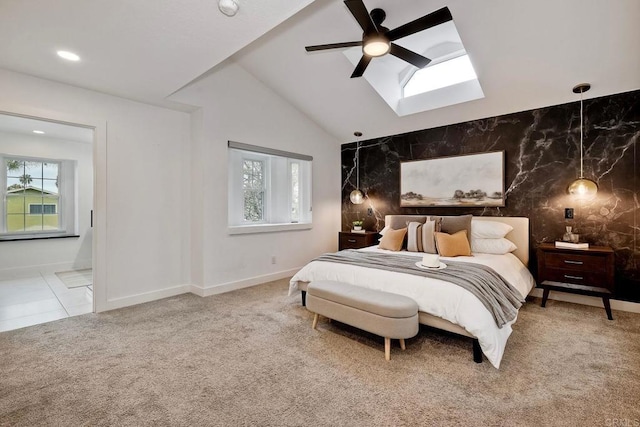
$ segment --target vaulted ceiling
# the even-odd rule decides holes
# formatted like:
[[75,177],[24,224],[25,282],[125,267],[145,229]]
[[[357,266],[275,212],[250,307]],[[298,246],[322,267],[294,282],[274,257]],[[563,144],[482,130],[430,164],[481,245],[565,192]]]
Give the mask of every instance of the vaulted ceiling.
[[[48,2],[32,0],[0,0],[0,67],[111,94],[175,108],[190,109],[172,102],[170,95],[224,61],[235,61],[341,141],[352,141],[354,129],[371,138],[578,100],[570,88],[583,81],[593,84],[585,99],[640,88],[640,25],[640,3],[636,0],[601,1],[597,0],[493,0],[489,2],[465,0],[364,0],[368,8],[382,7],[387,13],[386,27],[392,28],[447,5],[475,69],[486,98],[399,118],[364,79],[349,79],[354,66],[340,50],[306,53],[303,46],[361,39],[361,30],[341,0],[238,0],[240,11],[233,19],[219,13],[216,0],[59,0]],[[84,58],[80,63],[67,64],[54,55],[57,49],[74,50]],[[370,64],[370,68],[394,62],[386,59]],[[419,37],[409,43],[420,43]]]

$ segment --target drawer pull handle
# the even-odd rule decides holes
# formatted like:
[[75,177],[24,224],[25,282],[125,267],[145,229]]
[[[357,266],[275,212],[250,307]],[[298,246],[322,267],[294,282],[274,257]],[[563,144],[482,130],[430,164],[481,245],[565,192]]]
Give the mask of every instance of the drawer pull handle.
[[567,264],[583,265],[584,263],[583,261],[579,261],[565,260],[564,263]]
[[570,279],[579,280],[583,280],[584,278],[580,276],[564,275],[565,278]]
[[356,243],[356,240],[354,239],[348,239],[348,242],[351,243]]

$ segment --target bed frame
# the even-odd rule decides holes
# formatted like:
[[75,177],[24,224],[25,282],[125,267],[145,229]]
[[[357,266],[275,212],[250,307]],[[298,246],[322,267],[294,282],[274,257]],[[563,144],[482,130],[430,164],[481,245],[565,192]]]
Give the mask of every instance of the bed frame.
[[[473,220],[486,221],[495,221],[504,223],[513,227],[513,230],[504,237],[513,242],[519,248],[512,253],[526,266],[528,266],[529,258],[529,219],[525,217],[490,217],[476,216]],[[433,328],[449,332],[471,338],[473,341],[473,360],[477,363],[482,363],[482,352],[477,338],[476,338],[460,326],[441,318],[422,312],[418,312],[419,318],[419,323]],[[428,216],[420,215],[385,215],[385,224],[400,223],[405,223],[409,221],[415,221],[424,222]],[[302,292],[302,306],[306,305],[306,293],[307,283],[300,282],[299,287]]]

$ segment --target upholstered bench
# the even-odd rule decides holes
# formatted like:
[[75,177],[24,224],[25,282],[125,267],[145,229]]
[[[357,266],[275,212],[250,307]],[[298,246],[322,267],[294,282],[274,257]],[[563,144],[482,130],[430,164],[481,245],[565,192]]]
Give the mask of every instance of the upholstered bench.
[[419,331],[418,312],[418,305],[413,299],[401,295],[370,289],[333,281],[315,281],[308,284],[306,303],[307,309],[315,314],[312,326],[315,330],[320,315],[358,328],[381,336],[385,338],[385,359],[390,361],[390,339],[399,339],[402,350],[406,349],[404,339],[414,337]]

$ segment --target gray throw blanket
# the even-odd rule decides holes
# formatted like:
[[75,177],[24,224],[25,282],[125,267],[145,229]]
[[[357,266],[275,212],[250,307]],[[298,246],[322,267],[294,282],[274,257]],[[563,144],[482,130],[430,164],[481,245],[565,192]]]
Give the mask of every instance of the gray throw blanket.
[[422,259],[412,256],[394,255],[352,250],[344,250],[339,252],[325,254],[313,260],[316,261],[334,262],[421,276],[447,281],[466,289],[479,299],[493,316],[499,329],[506,323],[514,320],[520,307],[524,301],[518,290],[509,283],[493,269],[487,266],[479,264],[446,261],[447,268],[439,270],[430,270],[418,267],[415,263]]

